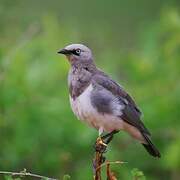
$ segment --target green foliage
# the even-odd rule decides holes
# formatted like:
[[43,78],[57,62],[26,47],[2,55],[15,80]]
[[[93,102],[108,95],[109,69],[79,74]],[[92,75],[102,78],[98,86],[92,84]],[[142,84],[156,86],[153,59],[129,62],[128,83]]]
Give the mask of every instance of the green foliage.
[[70,178],[70,176],[68,175],[64,175],[63,178],[63,180],[69,180]]
[[[57,55],[57,50],[72,42],[82,42],[90,46],[93,50],[96,61],[99,67],[110,74],[126,88],[133,96],[143,111],[145,123],[152,133],[152,138],[162,154],[162,158],[158,160],[150,157],[139,143],[135,143],[129,136],[122,132],[115,137],[107,154],[108,160],[120,160],[128,162],[128,164],[113,167],[119,179],[132,179],[130,172],[135,166],[142,170],[148,179],[170,179],[175,180],[180,178],[180,125],[179,121],[180,113],[180,82],[179,78],[180,70],[180,14],[178,0],[168,1],[157,0],[132,2],[128,0],[124,1],[88,1],[78,0],[72,3],[68,1],[46,1],[0,0],[0,111],[0,170],[17,171],[24,168],[36,173],[51,177],[63,177],[67,172],[73,180],[92,179],[92,167],[93,145],[97,135],[97,131],[89,128],[77,120],[70,109],[67,84],[67,76],[69,65],[64,57]],[[143,175],[138,171],[134,171],[139,175]]]
[[146,180],[146,179],[142,171],[141,171],[136,168],[134,168],[131,172],[133,180]]
[[5,176],[4,175],[5,180],[21,180],[21,178],[17,177],[19,178],[14,178],[11,176],[7,176],[9,175]]

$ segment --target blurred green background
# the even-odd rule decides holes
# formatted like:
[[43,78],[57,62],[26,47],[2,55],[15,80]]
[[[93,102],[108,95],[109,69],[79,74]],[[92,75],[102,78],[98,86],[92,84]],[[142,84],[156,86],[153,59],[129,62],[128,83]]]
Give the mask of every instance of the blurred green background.
[[73,1],[51,0],[53,1],[37,0],[0,0],[0,170],[19,171],[25,168],[29,171],[52,177],[61,177],[65,174],[69,174],[73,180],[92,180],[92,172],[93,144],[98,134],[96,130],[91,129],[76,119],[70,108],[68,96],[67,77],[69,65],[65,58],[57,54],[57,50],[71,43],[83,43],[92,48],[98,67],[110,74],[116,80],[120,82],[133,96],[143,111],[145,124],[151,131],[153,135],[153,140],[162,153],[162,159],[155,159],[148,155],[142,146],[130,138],[126,133],[120,132],[114,139],[107,154],[108,160],[120,160],[128,162],[127,164],[112,166],[119,179],[132,180],[131,171],[135,167],[143,171],[148,180],[180,180],[180,174],[180,65],[180,0],[153,0],[149,1],[143,0],[134,1],[126,0],[116,0],[112,1],[106,0],[92,1],[79,0]]

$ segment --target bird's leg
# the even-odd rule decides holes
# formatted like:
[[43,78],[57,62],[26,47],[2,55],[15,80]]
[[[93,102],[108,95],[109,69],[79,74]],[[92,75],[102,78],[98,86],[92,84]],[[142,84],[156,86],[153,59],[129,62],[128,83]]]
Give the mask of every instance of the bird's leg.
[[108,144],[112,141],[114,134],[118,133],[120,131],[115,130],[101,137],[102,141],[107,145]]
[[99,136],[96,142],[95,146],[95,150],[98,152],[105,153],[106,151],[107,145],[112,141],[114,134],[118,133],[120,131],[115,130],[103,136]]
[[107,145],[104,143],[101,137],[101,135],[103,132],[103,127],[100,127],[99,130],[99,136],[96,141],[95,146],[95,151],[100,153],[104,153],[106,150]]
[[99,136],[96,141],[95,146],[95,151],[100,153],[104,153],[106,151],[107,145],[108,144],[104,143],[101,137],[102,136]]

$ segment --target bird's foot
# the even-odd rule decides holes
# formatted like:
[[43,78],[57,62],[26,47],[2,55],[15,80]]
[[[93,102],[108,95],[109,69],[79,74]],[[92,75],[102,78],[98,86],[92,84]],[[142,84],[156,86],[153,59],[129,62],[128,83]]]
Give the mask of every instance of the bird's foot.
[[103,140],[101,137],[98,137],[95,144],[95,151],[101,153],[105,153],[106,151],[107,145]]
[[112,141],[114,134],[118,133],[120,131],[115,130],[101,137],[104,143],[107,144],[108,144]]
[[107,148],[107,145],[112,141],[114,134],[119,133],[117,132],[120,132],[115,130],[103,136],[98,137],[95,144],[95,151],[101,153],[105,153]]

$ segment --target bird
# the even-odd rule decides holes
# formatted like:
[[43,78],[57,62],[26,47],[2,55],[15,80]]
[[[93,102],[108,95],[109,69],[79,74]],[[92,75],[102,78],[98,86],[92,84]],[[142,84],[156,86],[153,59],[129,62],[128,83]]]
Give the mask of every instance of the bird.
[[[58,53],[65,55],[70,64],[70,67],[68,75],[68,83],[69,91],[70,103],[72,110],[79,120],[86,123],[90,126],[98,130],[100,137],[109,138],[107,143],[110,142],[114,134],[122,130],[128,133],[132,137],[140,142],[151,156],[160,158],[160,152],[152,142],[151,138],[151,134],[142,121],[142,113],[140,109],[136,104],[134,99],[126,92],[122,86],[115,81],[108,75],[98,68],[96,67],[91,49],[83,44],[70,44],[59,50]],[[102,136],[103,133],[107,133],[107,135]]]

